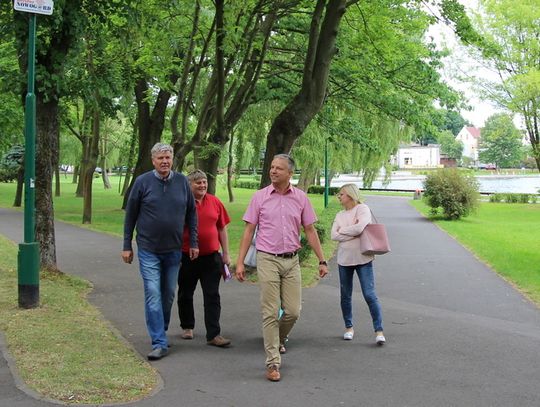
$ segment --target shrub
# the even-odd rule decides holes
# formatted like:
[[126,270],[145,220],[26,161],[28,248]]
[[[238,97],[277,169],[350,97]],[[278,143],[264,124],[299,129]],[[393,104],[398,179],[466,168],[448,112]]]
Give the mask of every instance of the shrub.
[[471,176],[465,175],[453,168],[444,168],[431,173],[427,176],[424,182],[424,198],[431,209],[432,213],[437,213],[438,209],[442,208],[445,218],[450,219],[458,219],[469,215],[478,205],[479,190],[479,185],[475,178]]
[[0,182],[11,182],[17,180],[19,170],[24,164],[24,147],[19,145],[14,145],[0,160]]
[[257,190],[259,188],[260,182],[256,181],[244,181],[240,180],[235,182],[234,186],[238,188],[253,189]]
[[[314,194],[324,194],[325,187],[324,186],[316,185],[312,185],[308,187],[308,189],[307,193]],[[329,187],[329,195],[336,195],[340,188],[338,187]]]
[[507,193],[506,196],[505,201],[508,203],[517,203],[518,201],[518,194],[511,193]]
[[537,203],[537,194],[519,193],[497,193],[493,194],[489,197],[490,202],[522,203]]
[[[307,239],[303,233],[301,239],[301,247],[298,252],[299,258],[299,262],[301,263],[308,258],[312,250],[311,246],[308,243]],[[320,222],[315,222],[314,226],[317,231],[321,245],[325,242],[327,236],[329,236],[329,231],[325,225]]]
[[500,193],[496,193],[489,196],[489,202],[493,202],[498,203],[503,201],[504,195]]
[[5,183],[15,181],[17,178],[17,170],[11,169],[1,168],[0,166],[0,182]]

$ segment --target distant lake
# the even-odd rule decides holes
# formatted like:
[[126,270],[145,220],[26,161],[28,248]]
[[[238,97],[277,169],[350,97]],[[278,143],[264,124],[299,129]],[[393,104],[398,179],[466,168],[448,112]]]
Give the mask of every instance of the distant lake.
[[[540,175],[528,176],[494,175],[488,175],[486,176],[477,176],[476,178],[480,185],[480,192],[501,192],[524,193],[540,193]],[[423,182],[426,176],[404,175],[392,176],[391,182],[387,185],[383,186],[381,179],[374,181],[372,188],[379,189],[387,189],[410,190],[423,189]],[[362,178],[349,174],[343,174],[332,179],[330,185],[332,186],[339,187],[347,183],[355,183],[359,188],[363,187]]]

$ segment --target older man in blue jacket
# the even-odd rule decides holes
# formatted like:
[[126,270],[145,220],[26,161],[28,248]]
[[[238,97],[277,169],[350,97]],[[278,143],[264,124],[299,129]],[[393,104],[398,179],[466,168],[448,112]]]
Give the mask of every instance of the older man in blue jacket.
[[131,263],[133,259],[132,241],[135,228],[137,232],[136,240],[138,249],[139,266],[144,285],[146,326],[152,341],[152,350],[148,355],[148,360],[157,360],[167,355],[168,349],[167,331],[171,313],[182,255],[181,249],[184,226],[186,225],[190,232],[190,249],[189,254],[192,259],[198,257],[197,228],[197,216],[194,198],[187,178],[182,174],[171,170],[173,159],[173,148],[167,144],[157,143],[151,151],[154,170],[141,174],[135,181],[130,193],[126,208],[124,227],[124,240],[122,258],[124,262]]

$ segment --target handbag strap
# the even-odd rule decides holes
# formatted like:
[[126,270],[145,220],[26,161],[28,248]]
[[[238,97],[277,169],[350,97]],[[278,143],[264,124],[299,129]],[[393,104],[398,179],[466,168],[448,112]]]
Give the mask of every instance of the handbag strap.
[[[373,212],[369,206],[368,207],[369,209],[371,214],[372,222],[371,223],[379,224],[377,223],[379,223]],[[373,221],[374,219],[375,221],[374,223]]]

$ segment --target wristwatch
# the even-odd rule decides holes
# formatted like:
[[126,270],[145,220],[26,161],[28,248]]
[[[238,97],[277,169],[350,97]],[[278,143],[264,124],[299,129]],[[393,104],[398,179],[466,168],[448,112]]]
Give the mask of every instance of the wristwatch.
[[319,265],[322,265],[327,266],[328,265],[326,261],[324,260],[320,261],[319,260]]

